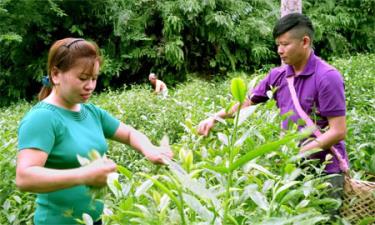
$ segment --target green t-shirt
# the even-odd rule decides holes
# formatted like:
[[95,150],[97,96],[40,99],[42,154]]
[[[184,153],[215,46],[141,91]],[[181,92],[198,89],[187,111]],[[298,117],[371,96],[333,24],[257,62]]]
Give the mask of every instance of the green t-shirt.
[[[38,149],[47,153],[48,157],[44,167],[56,169],[67,169],[81,167],[77,159],[77,154],[86,158],[89,151],[94,149],[103,154],[107,151],[108,147],[107,143],[105,139],[112,137],[119,126],[120,122],[105,111],[91,104],[81,104],[80,112],[74,112],[43,102],[38,102],[26,115],[21,122],[18,132],[18,150],[30,148]],[[47,193],[42,193],[37,195],[37,206],[34,218],[34,224],[76,224],[75,218],[82,218],[82,213],[88,213],[95,221],[99,218],[103,210],[103,203],[97,200],[93,200],[89,192],[89,188],[83,185],[73,187]]]

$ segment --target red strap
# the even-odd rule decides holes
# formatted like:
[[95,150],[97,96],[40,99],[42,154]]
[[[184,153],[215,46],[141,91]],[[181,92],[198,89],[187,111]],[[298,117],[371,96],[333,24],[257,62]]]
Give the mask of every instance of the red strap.
[[[313,133],[314,133],[316,137],[318,137],[322,134],[315,124],[305,112],[302,108],[299,102],[294,86],[294,76],[291,76],[286,78],[288,83],[288,87],[292,98],[293,103],[298,115],[304,120],[308,127],[313,127],[314,129]],[[332,153],[336,156],[339,162],[340,169],[345,173],[347,173],[349,169],[347,162],[343,159],[341,155],[336,148],[332,146],[331,149]]]

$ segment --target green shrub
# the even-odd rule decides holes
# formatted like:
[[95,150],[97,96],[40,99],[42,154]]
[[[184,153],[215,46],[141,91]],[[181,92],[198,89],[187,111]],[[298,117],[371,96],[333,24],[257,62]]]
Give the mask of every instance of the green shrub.
[[[46,73],[47,52],[52,43],[58,39],[69,36],[82,37],[96,41],[101,48],[105,59],[101,77],[101,88],[112,87],[121,87],[125,84],[144,82],[150,71],[156,72],[170,86],[186,80],[187,73],[198,73],[204,76],[225,76],[228,72],[243,71],[250,73],[266,64],[279,63],[271,33],[274,24],[280,14],[280,0],[255,1],[243,0],[164,0],[160,1],[138,0],[85,0],[81,1],[59,0],[40,1],[36,0],[23,1],[15,0],[2,0],[0,4],[0,60],[0,106],[21,99],[32,100],[39,89],[41,77]],[[373,52],[375,48],[374,16],[375,0],[358,0],[330,1],[303,0],[303,12],[311,17],[316,28],[315,51],[324,58],[346,55],[356,52]]]

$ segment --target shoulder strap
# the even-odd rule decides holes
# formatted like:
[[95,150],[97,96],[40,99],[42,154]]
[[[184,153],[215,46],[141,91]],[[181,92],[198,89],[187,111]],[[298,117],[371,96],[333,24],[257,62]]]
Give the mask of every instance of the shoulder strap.
[[294,87],[294,76],[291,76],[286,78],[288,83],[288,87],[291,95],[294,106],[298,114],[305,122],[308,127],[310,127],[314,128],[314,130],[313,132],[317,137],[321,135],[321,133],[315,124],[305,112],[302,108],[297,97],[296,91]]
[[[305,112],[302,108],[297,97],[296,91],[294,87],[294,76],[289,76],[291,77],[286,77],[288,85],[289,90],[291,95],[294,106],[298,114],[305,122],[309,127],[313,127],[314,129],[313,133],[314,133],[316,137],[318,137],[322,134],[315,124]],[[347,162],[343,159],[341,155],[336,148],[332,146],[331,149],[332,153],[335,155],[339,162],[340,169],[345,173],[347,173],[349,169]]]

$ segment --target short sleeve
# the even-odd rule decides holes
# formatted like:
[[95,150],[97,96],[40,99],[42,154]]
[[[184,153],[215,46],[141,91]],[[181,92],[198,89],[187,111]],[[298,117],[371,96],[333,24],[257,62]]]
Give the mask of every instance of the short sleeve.
[[268,74],[253,90],[250,90],[248,97],[249,100],[256,104],[259,103],[269,100],[268,96],[267,95],[267,91],[271,90],[270,89],[270,75],[272,74]]
[[117,130],[120,124],[120,121],[116,118],[114,117],[106,111],[98,107],[96,107],[96,108],[99,113],[99,117],[101,121],[102,126],[104,135],[106,138],[110,138],[113,137],[113,136]]
[[344,116],[346,113],[346,107],[345,98],[344,83],[341,74],[336,70],[330,70],[323,76],[319,82],[318,97],[319,98],[320,110],[321,115],[326,117],[333,116]]
[[34,109],[27,113],[25,117],[22,120],[19,126],[18,131],[18,149],[20,150],[32,148],[41,150],[49,154],[54,146],[56,134],[55,136],[53,116],[51,111],[46,109]]

